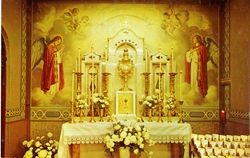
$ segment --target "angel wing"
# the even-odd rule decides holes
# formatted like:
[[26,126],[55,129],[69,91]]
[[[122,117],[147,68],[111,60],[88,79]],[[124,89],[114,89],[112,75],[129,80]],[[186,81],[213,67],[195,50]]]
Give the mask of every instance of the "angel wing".
[[41,37],[43,38],[40,38],[34,41],[32,45],[31,52],[32,53],[31,58],[31,64],[32,70],[39,64],[42,59],[42,57],[44,49],[46,42],[45,43],[45,38]]
[[212,38],[208,37],[205,38],[205,42],[208,52],[208,61],[210,60],[213,65],[217,68],[218,68],[219,62],[219,50],[218,45]]

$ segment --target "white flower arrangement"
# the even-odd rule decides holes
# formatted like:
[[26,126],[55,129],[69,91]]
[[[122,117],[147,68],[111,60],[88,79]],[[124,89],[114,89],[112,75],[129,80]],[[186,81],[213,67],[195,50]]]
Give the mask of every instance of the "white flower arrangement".
[[109,106],[109,98],[105,96],[101,93],[94,93],[92,96],[92,100],[94,104],[98,106],[100,108],[105,108]]
[[79,94],[75,96],[77,97],[75,99],[76,105],[76,107],[80,109],[86,108],[90,105],[88,105],[86,100],[84,96],[85,95]]
[[165,108],[168,110],[174,110],[176,107],[176,100],[174,96],[169,96],[166,100]]
[[29,140],[24,140],[22,143],[25,147],[27,150],[24,155],[23,158],[57,158],[58,146],[58,141],[52,138],[53,136],[53,135],[50,131],[45,138],[45,136],[37,137],[28,141]]
[[138,125],[130,126],[126,126],[118,122],[113,125],[113,130],[114,130],[112,134],[108,134],[105,138],[105,142],[106,152],[111,153],[111,154],[117,149],[120,147],[129,147],[130,152],[135,154],[138,155],[139,155],[144,151],[145,143],[150,143],[150,136],[148,130],[143,126]]
[[142,104],[147,107],[150,108],[154,108],[161,102],[161,98],[160,100],[158,95],[150,95],[152,96],[147,96],[144,98],[142,99],[144,100]]

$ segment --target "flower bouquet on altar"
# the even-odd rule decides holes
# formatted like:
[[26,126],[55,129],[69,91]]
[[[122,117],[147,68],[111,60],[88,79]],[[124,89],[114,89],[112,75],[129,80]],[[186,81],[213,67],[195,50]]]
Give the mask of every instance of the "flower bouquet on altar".
[[37,138],[29,140],[24,140],[22,143],[25,147],[27,150],[24,155],[23,158],[55,158],[57,157],[58,147],[58,141],[52,138],[53,136],[54,135],[50,132],[46,135],[48,136],[35,137]]
[[92,96],[92,102],[94,103],[95,107],[95,111],[98,110],[97,114],[101,117],[101,121],[102,119],[102,117],[107,115],[109,106],[110,105],[110,101],[108,97],[105,96],[101,93],[94,93]]
[[[133,126],[126,126],[118,122],[113,125],[113,132],[112,134],[108,134],[105,138],[105,142],[106,152],[110,153],[111,155],[114,154],[115,150],[125,148],[130,152],[128,153],[132,153],[136,155],[139,155],[144,151],[145,143],[151,143],[149,137],[150,136],[148,130],[143,126],[138,125],[136,124]],[[121,153],[120,153],[120,157],[124,156],[124,154],[121,155]],[[129,157],[129,156],[130,155],[126,156]]]
[[105,96],[101,93],[94,93],[92,97],[92,100],[94,104],[98,106],[98,108],[105,108],[109,106],[109,98]]
[[151,117],[153,114],[152,110],[158,106],[156,105],[159,105],[161,101],[161,99],[160,99],[158,94],[156,92],[156,95],[153,95],[147,96],[144,98],[143,99],[142,105],[144,105],[144,108],[148,116]]
[[87,100],[86,100],[84,95],[80,94],[77,94],[75,98],[75,108],[76,108],[74,112],[75,114],[75,116],[81,116],[83,115],[83,111],[85,108],[85,110],[90,106],[87,104]]
[[165,107],[168,111],[168,116],[175,116],[176,114],[175,110],[176,108],[176,98],[173,96],[169,96],[166,100],[164,108]]

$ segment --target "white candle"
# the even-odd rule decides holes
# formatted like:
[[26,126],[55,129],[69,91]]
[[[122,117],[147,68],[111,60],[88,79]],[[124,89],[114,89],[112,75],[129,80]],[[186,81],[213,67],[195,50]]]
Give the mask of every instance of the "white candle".
[[159,60],[160,69],[160,73],[162,71],[162,67],[161,58],[161,54],[159,57],[160,62]]
[[183,78],[182,69],[180,72],[180,84],[179,82],[180,90],[180,98],[179,98],[181,102],[182,100],[182,86]]
[[76,63],[75,67],[75,71],[78,72],[78,60],[76,58],[76,62],[75,65]]
[[171,59],[170,68],[170,72],[173,72],[174,70],[174,64],[173,66],[174,62],[174,57],[173,53],[173,49],[172,47],[171,55]]
[[148,72],[148,53],[146,49],[145,56],[145,71]]
[[81,71],[81,58],[80,49],[79,51],[78,58],[79,62],[78,63],[79,69],[78,69],[80,73]]
[[102,71],[103,73],[106,72],[106,64],[108,63],[104,62],[102,64]]
[[173,60],[173,71],[174,73],[177,72],[177,68],[175,67],[177,67],[176,64],[176,60]]
[[71,100],[73,103],[74,99],[74,73],[75,73],[73,69],[72,76],[72,96]]

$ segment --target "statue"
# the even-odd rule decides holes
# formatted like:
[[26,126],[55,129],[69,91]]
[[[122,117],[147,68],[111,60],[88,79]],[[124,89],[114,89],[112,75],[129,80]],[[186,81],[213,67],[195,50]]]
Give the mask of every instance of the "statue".
[[125,48],[123,53],[123,57],[119,60],[118,65],[118,72],[121,77],[123,80],[124,81],[123,86],[120,90],[125,91],[130,91],[133,89],[128,88],[128,80],[131,75],[133,72],[134,65],[133,62],[129,56],[128,50],[125,44]]

